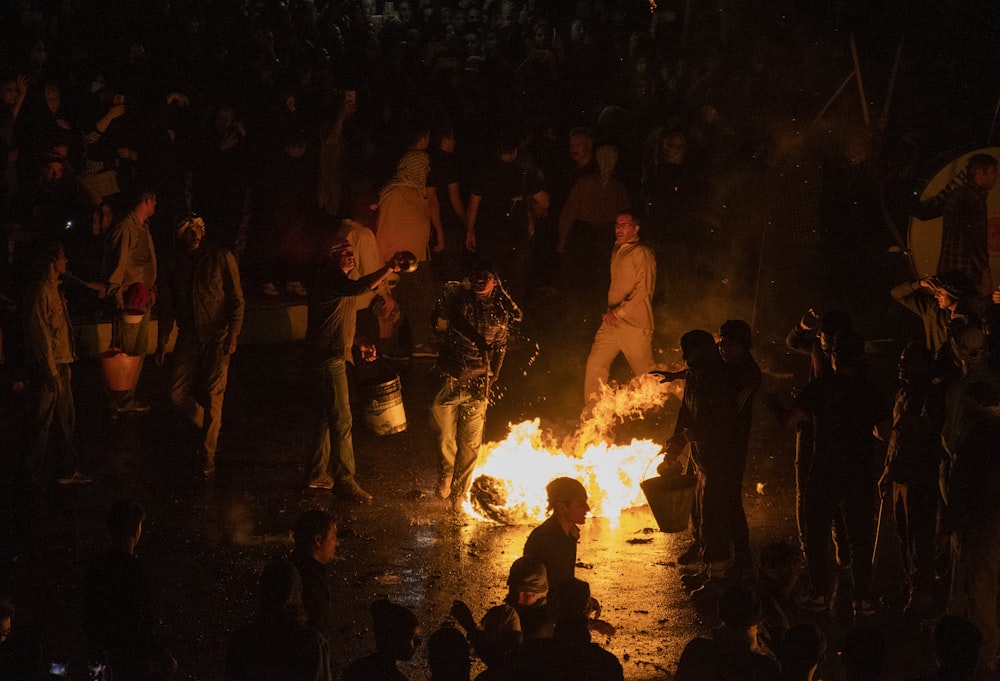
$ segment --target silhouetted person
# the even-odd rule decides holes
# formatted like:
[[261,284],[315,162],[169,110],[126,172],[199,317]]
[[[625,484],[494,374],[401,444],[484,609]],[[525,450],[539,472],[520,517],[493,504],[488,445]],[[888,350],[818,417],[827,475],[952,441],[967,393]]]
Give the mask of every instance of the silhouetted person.
[[761,650],[757,636],[757,630],[761,614],[760,603],[754,591],[749,586],[733,585],[726,588],[720,595],[718,601],[718,612],[722,625],[712,632],[712,638],[695,638],[686,645],[678,663],[677,671],[674,677],[676,681],[724,681],[728,679],[740,679],[744,681],[770,681],[779,677],[778,664]]
[[333,628],[333,595],[328,578],[328,565],[334,561],[339,544],[336,517],[325,511],[317,509],[310,509],[302,513],[296,521],[293,532],[295,545],[290,561],[299,572],[302,583],[302,603],[307,616],[306,624],[329,639]]
[[264,569],[260,580],[258,609],[254,619],[237,630],[227,650],[224,678],[228,681],[270,681],[275,678],[290,681],[332,681],[328,643],[322,635],[304,624],[306,617],[302,605],[302,583],[296,568],[288,561],[279,559],[271,562]]
[[546,487],[550,516],[530,533],[526,541],[523,552],[525,556],[536,556],[544,563],[550,584],[557,584],[564,580],[574,577],[577,549],[580,533],[579,526],[584,523],[589,512],[587,491],[579,481],[566,477],[560,477],[551,481]]
[[611,681],[624,678],[621,664],[615,655],[591,641],[590,626],[591,599],[589,583],[574,578],[560,582],[554,606],[555,616],[555,628],[552,638],[540,641],[537,645],[525,648],[521,656],[515,661],[510,678],[531,681]]
[[937,666],[932,674],[920,678],[915,681],[970,681],[974,678],[978,656],[982,643],[982,635],[973,624],[963,617],[955,615],[944,615],[935,622],[933,637],[934,650]]
[[847,632],[845,643],[840,655],[840,659],[844,669],[844,681],[881,681],[886,654],[886,645],[885,640],[881,633],[870,627],[858,626]]
[[107,525],[111,540],[111,548],[88,567],[84,583],[84,627],[93,655],[105,661],[116,679],[170,679],[177,670],[177,662],[156,636],[152,591],[152,585],[142,568],[135,551],[143,532],[144,510],[131,500],[120,500],[113,505],[108,514]]
[[789,629],[785,640],[778,653],[782,681],[812,681],[818,667],[825,659],[827,648],[827,641],[823,632],[816,624],[809,622],[803,622]]
[[464,635],[457,628],[447,626],[439,629],[430,636],[427,643],[427,655],[431,681],[469,681],[471,668],[470,646]]
[[0,598],[0,681],[23,681],[43,678],[44,669],[42,648],[39,643],[31,639],[14,626],[15,608],[11,602]]
[[406,681],[407,677],[397,668],[397,661],[407,661],[411,659],[421,643],[419,620],[410,609],[398,604],[383,599],[372,602],[371,608],[376,647],[376,651],[351,663],[344,672],[343,681]]

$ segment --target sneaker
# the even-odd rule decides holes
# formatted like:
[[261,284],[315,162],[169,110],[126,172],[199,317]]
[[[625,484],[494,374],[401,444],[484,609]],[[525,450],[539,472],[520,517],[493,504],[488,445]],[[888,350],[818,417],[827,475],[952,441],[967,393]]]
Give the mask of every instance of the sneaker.
[[464,514],[464,508],[465,496],[453,496],[449,498],[450,507],[451,511],[455,513],[460,513]]
[[806,593],[798,597],[795,601],[796,606],[803,611],[816,613],[829,612],[832,608],[832,601],[828,596],[814,595]]
[[451,476],[439,478],[436,488],[436,493],[439,498],[444,499],[448,499],[451,492],[452,480]]
[[260,289],[261,293],[268,297],[280,297],[280,292],[277,288],[273,282],[268,282],[261,286]]
[[309,481],[308,485],[308,489],[332,490],[334,486],[334,481],[328,474]]
[[57,479],[56,482],[61,485],[84,485],[93,482],[93,479],[83,474],[78,471],[74,471],[71,475]]
[[701,570],[701,572],[683,575],[681,577],[681,583],[683,588],[688,591],[691,591],[700,587],[708,580],[707,572]]
[[307,289],[298,281],[290,281],[285,284],[285,291],[290,294],[301,297],[306,297],[308,294]]
[[367,492],[354,480],[342,481],[337,485],[340,496],[360,504],[371,504],[374,498]]
[[438,351],[426,344],[418,344],[413,347],[411,356],[415,358],[438,358]]
[[855,599],[852,604],[853,606],[853,613],[855,618],[872,617],[876,612],[873,602],[867,599]]
[[724,580],[710,577],[699,587],[690,592],[690,597],[696,601],[707,602],[714,602],[718,600],[719,596],[726,587]]
[[136,399],[134,399],[124,404],[115,406],[114,409],[115,413],[119,414],[142,413],[146,413],[150,411],[151,407],[149,403]]
[[689,565],[700,561],[701,555],[701,546],[696,542],[692,542],[685,551],[680,554],[676,559],[676,563],[680,565]]

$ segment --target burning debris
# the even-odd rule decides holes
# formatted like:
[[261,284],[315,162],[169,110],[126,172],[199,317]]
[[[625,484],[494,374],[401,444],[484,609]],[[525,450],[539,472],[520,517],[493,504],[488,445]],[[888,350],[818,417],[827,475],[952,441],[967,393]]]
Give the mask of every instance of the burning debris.
[[613,442],[613,426],[628,419],[642,418],[648,410],[663,406],[672,395],[677,396],[679,386],[660,383],[657,377],[647,374],[633,379],[625,386],[603,386],[600,398],[573,437],[561,445],[541,430],[539,419],[512,425],[506,440],[486,444],[478,474],[471,491],[471,510],[480,518],[506,524],[531,524],[545,519],[547,512],[545,484],[556,477],[567,476],[579,480],[587,490],[592,515],[606,517],[614,524],[623,510],[646,504],[639,485],[651,463],[660,453],[660,444],[648,439],[633,439],[629,444],[617,445]]

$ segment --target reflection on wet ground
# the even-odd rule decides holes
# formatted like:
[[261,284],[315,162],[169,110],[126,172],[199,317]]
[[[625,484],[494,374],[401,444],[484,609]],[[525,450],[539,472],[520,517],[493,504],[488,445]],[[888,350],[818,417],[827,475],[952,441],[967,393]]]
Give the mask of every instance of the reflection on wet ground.
[[[194,477],[190,435],[163,399],[165,372],[147,363],[142,390],[155,404],[149,416],[109,421],[93,366],[83,361],[76,370],[81,451],[97,482],[83,488],[48,490],[36,498],[6,483],[2,505],[2,572],[0,586],[17,601],[19,624],[39,634],[51,658],[78,660],[82,652],[77,593],[83,564],[104,546],[103,516],[113,500],[127,495],[145,505],[148,519],[140,548],[141,559],[156,586],[163,637],[180,662],[180,679],[219,680],[229,636],[253,614],[258,571],[269,559],[291,550],[290,529],[298,513],[312,506],[336,511],[340,517],[340,555],[330,571],[338,605],[333,647],[338,670],[373,647],[367,605],[383,595],[415,608],[426,635],[446,621],[453,599],[466,600],[477,616],[504,597],[507,568],[519,555],[530,527],[505,527],[452,514],[433,494],[436,472],[434,441],[425,413],[436,382],[430,364],[401,369],[409,426],[406,432],[379,438],[365,431],[356,417],[355,441],[359,481],[376,497],[372,507],[343,503],[328,492],[304,491],[303,467],[312,427],[309,392],[297,345],[242,347],[233,362],[216,480],[207,483]],[[590,519],[582,530],[577,575],[588,582],[618,634],[600,642],[622,659],[627,679],[663,678],[672,670],[687,639],[714,626],[713,613],[695,608],[681,587],[675,559],[688,535],[658,533],[648,507],[626,511],[616,527],[604,519]],[[759,414],[746,484],[746,503],[755,546],[794,536],[790,441]],[[507,399],[491,412],[488,436],[496,440],[505,433],[505,423],[540,414],[549,427],[569,429],[537,395],[527,397],[516,354],[508,360],[513,378]],[[893,633],[900,670],[926,672],[926,631],[876,618],[876,624]],[[673,424],[676,402],[641,422],[621,426],[621,438],[660,436]],[[426,658],[423,650],[403,670],[413,679],[426,679]],[[836,619],[826,623],[834,651],[848,621]],[[823,679],[839,678],[833,667]]]

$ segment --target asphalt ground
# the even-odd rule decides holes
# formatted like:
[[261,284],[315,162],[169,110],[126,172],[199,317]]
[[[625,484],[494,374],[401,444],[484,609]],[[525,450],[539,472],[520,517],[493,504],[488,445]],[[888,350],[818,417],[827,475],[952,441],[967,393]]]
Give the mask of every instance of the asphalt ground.
[[[138,392],[154,406],[149,414],[111,419],[92,359],[76,365],[74,380],[83,468],[95,478],[93,485],[28,492],[7,476],[3,489],[0,591],[12,595],[19,610],[14,625],[38,637],[51,660],[66,660],[80,674],[84,651],[79,609],[79,581],[86,562],[105,547],[104,516],[114,499],[129,496],[144,505],[148,516],[138,553],[154,584],[162,639],[179,660],[179,679],[220,679],[227,644],[234,630],[253,615],[258,571],[270,559],[291,551],[290,527],[302,509],[333,508],[340,517],[340,555],[330,571],[339,609],[332,646],[337,669],[373,648],[368,605],[382,595],[414,608],[427,636],[446,620],[453,599],[466,600],[477,616],[504,597],[506,572],[532,527],[499,525],[453,514],[433,495],[437,458],[427,410],[438,382],[432,363],[398,364],[408,423],[406,432],[378,437],[367,430],[357,409],[354,430],[359,482],[375,496],[373,506],[358,506],[329,493],[304,489],[304,467],[316,415],[301,342],[241,347],[233,357],[215,480],[197,478],[191,434],[165,399],[168,368],[147,361]],[[590,583],[617,635],[601,642],[621,659],[628,679],[669,678],[687,639],[709,631],[716,623],[710,604],[695,604],[681,587],[675,557],[686,546],[687,534],[660,534],[648,506],[626,512],[617,526],[602,517],[588,520],[580,539],[578,575]],[[557,437],[573,431],[590,328],[587,322],[568,327],[542,321],[513,344],[488,420],[487,440],[502,439],[510,423],[536,417]],[[794,542],[793,436],[779,429],[762,406],[757,408],[744,494],[754,548],[779,540]],[[931,667],[928,623],[906,622],[890,607],[868,621],[890,640],[892,679],[928,672]],[[757,355],[765,374],[764,391],[786,394],[805,370],[805,358],[788,355],[778,334],[761,335]],[[671,431],[677,407],[675,399],[661,409],[615,429],[616,442],[640,436],[662,441]],[[7,395],[3,418],[7,472],[17,452],[18,400]],[[815,618],[828,632],[832,654],[853,622],[843,606],[839,615]],[[428,677],[424,650],[402,668],[414,680]],[[676,363],[675,338],[657,337],[663,363]],[[875,347],[874,366],[888,376],[893,357]],[[840,679],[836,655],[831,654],[821,678]],[[615,365],[614,375],[627,379],[627,366]]]

